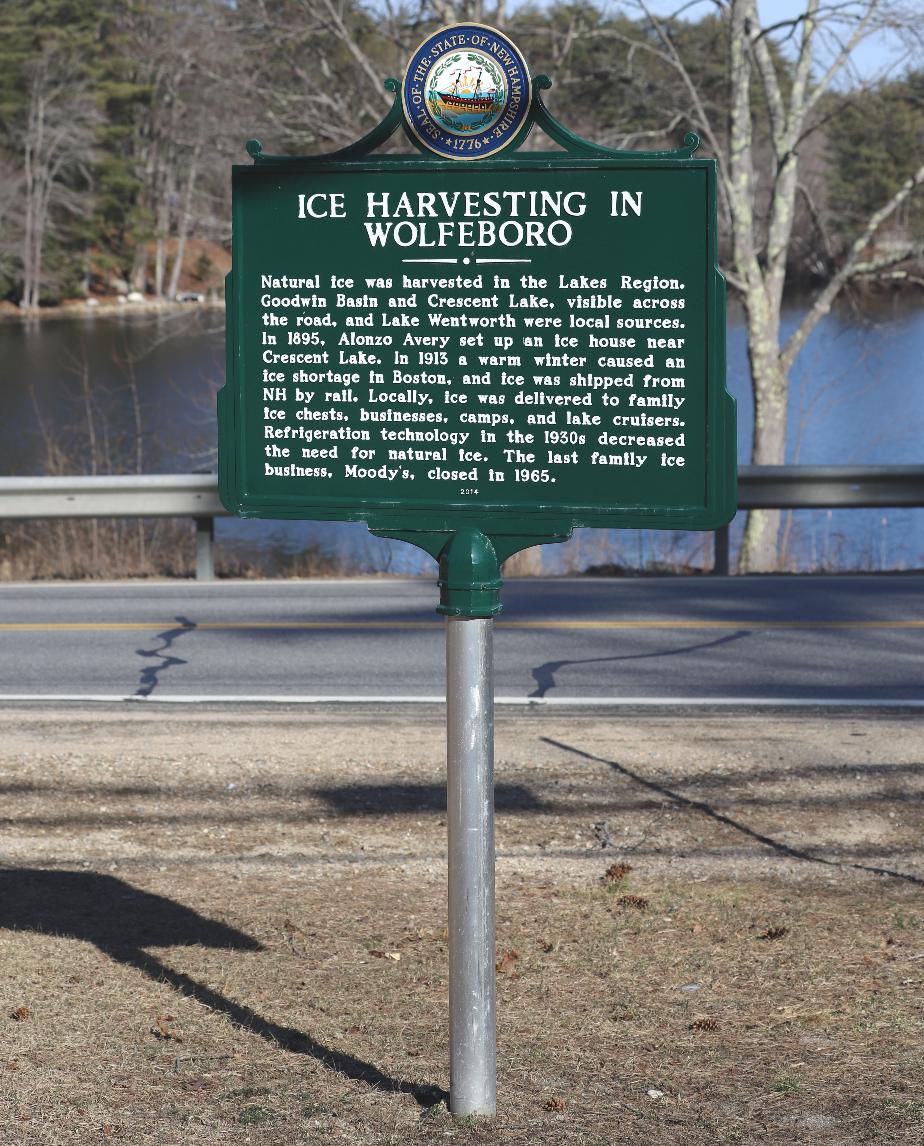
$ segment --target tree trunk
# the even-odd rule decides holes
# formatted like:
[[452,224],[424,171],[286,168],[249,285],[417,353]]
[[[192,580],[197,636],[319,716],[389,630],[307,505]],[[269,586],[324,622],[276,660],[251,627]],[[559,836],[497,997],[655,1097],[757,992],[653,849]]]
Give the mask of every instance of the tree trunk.
[[502,575],[505,578],[527,576],[540,576],[542,572],[542,551],[540,546],[534,546],[518,552],[507,559],[503,564]]
[[44,238],[45,222],[47,215],[47,209],[42,209],[36,222],[35,232],[33,238],[33,298],[30,304],[33,308],[38,308],[40,304],[42,276]]
[[170,211],[168,201],[170,190],[169,183],[165,178],[159,192],[159,197],[155,210],[154,290],[155,296],[159,299],[163,299],[166,275],[167,245],[170,229]]
[[29,116],[24,152],[25,194],[25,219],[23,231],[23,280],[22,305],[26,308],[32,308],[38,302],[38,289],[35,279],[34,251],[36,223],[35,184],[36,180],[34,143],[33,136],[35,132],[35,95],[33,86],[33,96]]
[[168,299],[174,299],[177,293],[181,274],[184,262],[188,232],[192,216],[192,203],[197,174],[199,158],[199,147],[197,147],[190,162],[183,204],[178,224],[177,244],[167,292]]
[[[756,306],[751,306],[748,318],[749,356],[754,404],[754,432],[751,459],[753,465],[785,465],[788,398],[788,376],[780,360],[778,328],[763,300],[759,300]],[[739,572],[745,573],[777,571],[779,562],[778,541],[781,518],[780,509],[750,511],[745,530],[739,561]]]
[[164,290],[164,281],[166,265],[166,239],[163,234],[159,233],[156,240],[155,249],[154,276],[154,290],[155,296],[159,299],[163,298]]
[[134,251],[132,268],[130,274],[130,289],[144,293],[147,289],[147,274],[148,256],[146,244],[140,240]]

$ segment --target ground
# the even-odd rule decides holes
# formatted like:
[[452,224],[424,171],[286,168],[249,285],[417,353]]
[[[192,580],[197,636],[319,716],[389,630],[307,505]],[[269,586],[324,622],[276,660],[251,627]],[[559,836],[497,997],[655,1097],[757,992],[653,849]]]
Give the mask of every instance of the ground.
[[443,716],[439,710],[202,710],[140,705],[116,709],[0,710],[0,1144],[122,1143],[137,1146],[484,1143],[601,1146],[683,1146],[702,1143],[837,1144],[924,1142],[924,863],[920,718],[899,714],[646,715],[502,711],[497,726],[499,1113],[495,1122],[455,1121],[441,1104],[448,1083]]

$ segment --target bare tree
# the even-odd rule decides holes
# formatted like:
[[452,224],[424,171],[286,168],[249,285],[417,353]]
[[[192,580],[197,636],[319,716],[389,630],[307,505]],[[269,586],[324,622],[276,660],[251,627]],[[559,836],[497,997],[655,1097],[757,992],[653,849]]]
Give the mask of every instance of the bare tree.
[[133,127],[132,162],[140,184],[139,205],[148,227],[140,228],[130,277],[133,289],[146,290],[150,282],[157,297],[174,297],[179,286],[190,236],[202,233],[204,222],[211,225],[216,211],[209,198],[217,181],[225,182],[226,139],[242,103],[238,87],[245,49],[231,23],[239,18],[232,7],[210,0],[192,6],[180,0],[166,0],[158,5],[127,6],[120,16],[128,55],[133,62],[132,82],[149,93]]
[[[716,122],[675,43],[673,18],[656,16],[644,0],[633,5],[644,16],[650,35],[633,40],[632,49],[650,53],[675,74],[686,94],[687,117],[719,162],[720,183],[731,231],[731,258],[725,276],[741,298],[746,322],[755,414],[752,460],[755,464],[785,464],[790,371],[809,337],[851,280],[897,265],[917,253],[911,241],[878,254],[875,244],[877,234],[924,181],[924,163],[865,221],[846,250],[834,257],[833,270],[812,300],[796,329],[784,337],[781,325],[783,295],[799,199],[814,214],[814,203],[800,176],[800,164],[810,135],[821,125],[820,103],[839,81],[854,80],[853,57],[861,42],[886,28],[912,38],[917,32],[915,12],[883,0],[845,0],[835,3],[807,0],[802,12],[783,20],[761,23],[756,0],[714,0],[728,28],[728,124]],[[742,571],[768,571],[776,568],[780,510],[760,510],[749,514],[740,561]],[[754,128],[764,108],[767,122],[761,132]]]
[[18,265],[22,254],[23,201],[23,183],[22,172],[16,169],[10,161],[0,154],[0,274],[8,274]]
[[[181,191],[186,140],[190,133],[189,112],[191,87],[195,85],[196,63],[202,43],[194,27],[187,23],[177,5],[168,3],[159,13],[143,7],[128,13],[129,29],[134,41],[134,57],[137,61],[136,81],[144,83],[151,92],[145,114],[138,124],[136,161],[142,184],[142,198],[152,223],[154,247],[153,276],[154,293],[161,298],[168,283],[179,277],[179,267],[175,276],[171,274],[169,264],[169,244],[180,204],[184,230],[188,228],[191,199],[195,185],[197,163],[193,162],[185,173],[185,190]],[[148,257],[145,242],[140,242],[136,250],[132,276],[133,288],[144,290],[148,283]]]
[[[790,369],[812,333],[846,285],[856,277],[905,261],[916,252],[911,242],[877,256],[873,242],[879,230],[924,180],[924,163],[867,219],[793,332],[783,339],[780,321],[787,262],[800,187],[799,147],[812,128],[819,102],[836,77],[849,66],[854,49],[882,22],[898,23],[898,14],[890,14],[875,0],[860,4],[823,7],[818,0],[810,0],[799,19],[782,27],[800,40],[791,83],[785,88],[771,58],[767,42],[769,29],[760,28],[755,0],[732,0],[730,47],[731,108],[728,157],[728,197],[732,218],[734,281],[744,303],[755,406],[753,460],[755,464],[784,464]],[[752,210],[756,195],[750,78],[755,70],[768,106],[772,147],[769,204],[765,220],[759,221]],[[763,511],[750,514],[740,564],[745,571],[765,571],[775,568],[780,511]],[[816,67],[816,44],[830,29],[834,17],[847,33],[838,36],[832,57],[823,68]],[[843,23],[849,11],[850,25]]]
[[186,167],[185,186],[176,224],[177,230],[176,246],[169,281],[166,292],[168,299],[176,296],[185,258],[186,247],[193,216],[193,206],[196,184],[200,169],[200,163],[203,141],[201,136],[196,139]]
[[506,0],[382,0],[366,7],[354,0],[257,0],[251,9],[242,9],[242,18],[251,38],[275,44],[272,57],[256,54],[248,61],[252,86],[267,92],[264,115],[285,148],[298,152],[331,151],[349,144],[378,121],[393,103],[394,95],[383,88],[383,79],[401,74],[413,49],[428,32],[443,24],[469,20],[501,24],[507,20]]
[[80,191],[90,186],[92,154],[99,113],[88,83],[76,58],[49,44],[29,67],[29,98],[24,119],[19,126],[16,142],[23,158],[23,202],[22,247],[23,281],[22,306],[30,309],[38,306],[42,287],[46,244],[62,213],[83,214],[88,208],[87,197]]

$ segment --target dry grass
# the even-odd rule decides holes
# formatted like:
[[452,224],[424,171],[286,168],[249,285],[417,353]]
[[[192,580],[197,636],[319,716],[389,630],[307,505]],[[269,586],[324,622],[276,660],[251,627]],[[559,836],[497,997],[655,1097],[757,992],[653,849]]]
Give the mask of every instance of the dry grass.
[[907,719],[707,718],[691,721],[502,716],[498,729],[499,1117],[492,1124],[452,1121],[438,1103],[447,1081],[441,719],[292,713],[168,712],[149,708],[115,713],[0,712],[0,786],[6,862],[0,874],[0,1143],[160,1144],[429,1143],[668,1146],[705,1143],[846,1144],[924,1142],[922,986],[924,948],[920,724]]
[[190,522],[173,519],[63,519],[54,521],[0,520],[0,581],[23,581],[39,579],[107,579],[156,576],[189,577],[195,568],[195,529]]
[[[100,519],[65,519],[50,521],[0,520],[0,582],[7,581],[148,578],[188,578],[195,575],[195,523],[182,519]],[[217,577],[256,578],[271,576],[297,578],[358,575],[361,571],[356,562],[312,541],[293,551],[283,541],[270,539],[262,544],[227,539],[214,547]]]

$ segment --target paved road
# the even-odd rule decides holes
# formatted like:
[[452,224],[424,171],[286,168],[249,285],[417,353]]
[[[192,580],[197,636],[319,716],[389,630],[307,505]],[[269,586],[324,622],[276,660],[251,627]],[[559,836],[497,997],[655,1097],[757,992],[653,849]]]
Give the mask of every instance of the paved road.
[[[510,583],[504,590],[505,611],[496,628],[497,697],[557,700],[646,698],[924,701],[924,577],[880,577],[725,579],[541,579]],[[0,586],[0,697],[136,697],[148,698],[440,697],[444,681],[442,620],[435,615],[436,589],[431,581],[367,580],[363,581],[20,585]]]

